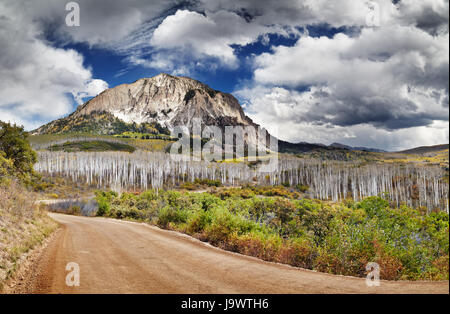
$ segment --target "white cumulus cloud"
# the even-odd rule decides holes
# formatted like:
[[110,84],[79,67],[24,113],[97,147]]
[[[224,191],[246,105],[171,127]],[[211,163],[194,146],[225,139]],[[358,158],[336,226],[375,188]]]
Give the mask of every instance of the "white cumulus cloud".
[[[406,144],[435,144],[448,141],[449,79],[449,40],[448,25],[439,10],[448,12],[448,2],[438,1],[434,3],[427,1],[421,3],[410,0],[411,6],[407,8],[400,2],[384,25],[377,27],[362,27],[359,32],[351,34],[338,33],[332,37],[314,37],[307,35],[301,37],[294,46],[283,46],[273,47],[271,52],[256,56],[254,60],[254,81],[237,92],[242,98],[247,100],[247,112],[259,123],[285,129],[281,138],[297,141],[333,142],[338,140],[351,145],[363,145],[364,141],[380,148]],[[434,17],[434,21],[424,24],[423,16]]]
[[91,70],[83,66],[83,56],[73,50],[54,48],[41,39],[41,29],[30,19],[14,6],[7,6],[7,3],[0,3],[0,120],[15,122],[24,125],[28,130],[38,126],[42,123],[72,112],[72,103],[71,96],[80,102],[82,97],[95,96],[108,87],[106,82],[93,78]]
[[199,13],[187,10],[178,10],[175,14],[167,17],[164,20],[154,31],[150,44],[154,47],[161,49],[179,49],[179,53],[186,54],[197,59],[204,57],[214,57],[227,66],[233,67],[237,66],[237,60],[232,45],[239,45],[244,46],[257,40],[259,36],[276,31],[268,27],[252,23],[248,23],[245,19],[235,13],[227,11],[208,12],[204,15]]

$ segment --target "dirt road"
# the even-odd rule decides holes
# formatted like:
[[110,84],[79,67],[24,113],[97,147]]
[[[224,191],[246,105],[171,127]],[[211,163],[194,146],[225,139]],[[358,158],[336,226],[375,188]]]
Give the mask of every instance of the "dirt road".
[[[381,282],[380,287],[367,287],[364,279],[329,275],[262,261],[257,259],[223,251],[181,234],[163,230],[148,225],[102,218],[91,218],[51,214],[49,215],[63,225],[62,229],[39,258],[28,292],[39,293],[448,293],[449,282]],[[66,265],[70,262],[76,262],[80,268],[80,287],[70,287],[66,285]]]

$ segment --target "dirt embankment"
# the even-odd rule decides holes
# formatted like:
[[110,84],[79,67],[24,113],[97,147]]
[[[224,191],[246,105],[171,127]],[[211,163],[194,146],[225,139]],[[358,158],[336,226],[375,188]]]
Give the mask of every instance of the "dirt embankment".
[[0,292],[8,290],[10,285],[15,286],[15,281],[16,277],[20,277],[20,272],[27,268],[27,264],[32,260],[32,255],[36,253],[32,249],[40,246],[45,240],[58,226],[46,213],[35,206],[34,199],[31,194],[18,184],[12,183],[8,188],[0,188]]

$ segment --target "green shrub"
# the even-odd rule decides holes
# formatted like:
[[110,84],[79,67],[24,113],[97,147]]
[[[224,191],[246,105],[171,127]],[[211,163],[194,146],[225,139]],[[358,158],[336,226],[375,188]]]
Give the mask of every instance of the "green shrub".
[[309,189],[309,186],[301,184],[299,184],[295,187],[302,193],[306,193]]
[[4,152],[0,151],[0,185],[3,184],[7,184],[9,181],[13,173],[13,164],[12,160],[4,158]]
[[109,216],[110,212],[110,204],[113,199],[119,195],[117,193],[112,191],[108,192],[102,191],[96,191],[95,193],[96,197],[95,198],[98,204],[98,209],[96,215],[99,216]]
[[222,184],[220,180],[202,179],[197,178],[194,180],[194,184],[210,186],[211,187],[218,187],[222,186]]
[[187,229],[187,233],[194,234],[203,232],[208,225],[211,224],[213,218],[212,215],[211,211],[199,210],[189,217]]
[[386,210],[389,206],[389,202],[381,197],[377,197],[373,196],[375,197],[369,197],[358,203],[357,207],[363,209],[367,213],[370,218],[375,217],[382,217],[386,214]]
[[[0,150],[1,154],[0,165],[0,179],[1,181],[2,173],[6,171],[10,172],[12,167],[14,171],[14,176],[26,184],[31,184],[38,176],[33,168],[34,164],[37,160],[37,153],[32,149],[28,140],[28,133],[24,131],[24,127],[0,121]],[[5,169],[2,172],[1,167]]]
[[240,235],[235,235],[233,241],[233,248],[238,252],[242,254],[257,257],[267,261],[279,261],[279,257],[278,259],[280,249],[283,245],[283,241],[278,235],[272,234],[268,234],[263,232],[257,231],[252,231],[252,232]]
[[311,239],[304,237],[306,238],[295,238],[289,241],[283,246],[279,250],[277,258],[279,262],[292,265],[298,267],[309,269],[313,269],[315,265],[315,261],[317,254],[317,249]]
[[131,208],[123,212],[123,218],[126,218],[134,220],[146,220],[147,218],[147,216],[145,212],[136,208]]
[[197,188],[197,186],[191,182],[184,182],[184,183],[180,185],[181,190],[182,189],[189,190],[189,191],[196,190]]
[[110,208],[109,203],[107,199],[103,197],[98,197],[96,198],[98,205],[98,209],[96,215],[99,216],[108,216],[110,211]]
[[334,209],[328,206],[318,206],[312,202],[302,202],[301,206],[298,210],[301,218],[301,222],[304,227],[314,235],[314,239],[317,245],[322,243],[325,238],[330,232],[330,225],[334,216],[337,214]]
[[382,235],[375,227],[374,223],[370,223],[366,225],[346,225],[340,218],[334,218],[329,225],[329,232],[324,238],[320,247],[316,266],[318,270],[335,274],[364,276],[365,267],[368,262],[374,261],[376,250],[375,243],[379,242],[383,242]]
[[233,234],[240,235],[247,233],[253,230],[257,229],[257,224],[242,217],[231,213],[230,211],[225,208],[217,207],[213,211],[210,225],[206,229],[207,236],[210,241],[215,244],[226,244]]
[[178,223],[186,223],[188,219],[189,215],[189,211],[177,209],[169,206],[165,206],[167,207],[162,208],[159,213],[157,222],[158,226],[165,227],[166,227],[171,223],[177,224]]
[[208,193],[202,193],[198,195],[194,200],[199,206],[200,204],[201,209],[206,211],[211,209],[220,204],[221,202],[219,198],[215,196]]

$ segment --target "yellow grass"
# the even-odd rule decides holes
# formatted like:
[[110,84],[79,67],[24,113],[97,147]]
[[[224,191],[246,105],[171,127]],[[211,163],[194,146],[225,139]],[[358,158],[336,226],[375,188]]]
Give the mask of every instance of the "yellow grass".
[[31,194],[18,184],[13,181],[9,187],[0,187],[0,292],[2,289],[2,285],[15,271],[26,253],[41,242],[57,228],[57,223],[50,219],[44,211],[34,206],[34,200]]

